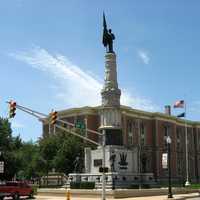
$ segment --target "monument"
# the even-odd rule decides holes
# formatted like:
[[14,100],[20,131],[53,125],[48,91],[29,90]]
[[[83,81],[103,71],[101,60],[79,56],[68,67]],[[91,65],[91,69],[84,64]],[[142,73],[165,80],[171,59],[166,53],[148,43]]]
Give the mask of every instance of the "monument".
[[[103,13],[103,38],[102,43],[106,49],[105,58],[105,72],[104,85],[101,91],[102,103],[101,107],[99,110],[100,123],[99,132],[105,131],[106,144],[105,149],[105,165],[108,169],[108,172],[106,174],[106,188],[113,188],[117,187],[121,188],[126,187],[130,187],[135,184],[135,185],[139,185],[141,178],[146,180],[147,183],[153,182],[153,174],[151,173],[141,174],[138,165],[138,147],[134,147],[128,148],[123,145],[122,119],[120,107],[120,101],[121,91],[118,87],[117,76],[117,72],[116,55],[113,49],[113,41],[115,37],[111,29],[107,29],[106,19]],[[77,182],[95,182],[95,187],[100,188],[102,184],[102,177],[99,168],[103,166],[103,159],[102,147],[100,146],[95,150],[91,150],[91,148],[85,148],[85,173],[77,174],[69,174],[69,180]]]
[[105,129],[106,131],[106,145],[123,145],[122,136],[121,123],[120,102],[121,90],[118,88],[116,62],[116,55],[114,51],[113,50],[113,41],[115,38],[114,34],[112,33],[111,29],[107,30],[105,15],[103,13],[103,44],[106,48],[105,63],[105,77],[104,84],[103,88],[101,92],[102,100],[102,109],[99,114],[100,114],[101,121],[101,125],[98,129]]

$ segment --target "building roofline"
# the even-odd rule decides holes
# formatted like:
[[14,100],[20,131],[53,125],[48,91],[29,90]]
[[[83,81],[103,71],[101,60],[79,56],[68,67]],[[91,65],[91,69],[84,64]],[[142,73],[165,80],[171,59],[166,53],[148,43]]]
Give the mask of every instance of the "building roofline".
[[[200,121],[196,121],[181,119],[177,117],[172,115],[168,115],[164,113],[158,112],[152,112],[135,109],[129,106],[121,105],[120,104],[120,108],[122,112],[122,114],[133,115],[137,117],[143,117],[151,119],[156,119],[158,118],[162,120],[171,121],[177,123],[183,124],[186,123],[192,125],[200,126]],[[58,115],[59,117],[63,117],[67,116],[69,117],[75,115],[97,115],[99,110],[100,110],[104,107],[100,105],[101,106],[82,106],[84,107],[71,108],[58,111]]]
[[177,123],[185,123],[185,122],[192,125],[199,125],[200,127],[200,121],[194,121],[186,119],[185,121],[185,119],[181,119],[177,117],[172,115],[168,115],[164,113],[158,112],[152,112],[140,110],[131,108],[131,107],[126,106],[122,105],[121,108],[124,111],[131,114],[132,113],[137,114],[139,116],[143,115],[145,116],[153,119],[154,118],[161,118],[165,120],[171,120]]

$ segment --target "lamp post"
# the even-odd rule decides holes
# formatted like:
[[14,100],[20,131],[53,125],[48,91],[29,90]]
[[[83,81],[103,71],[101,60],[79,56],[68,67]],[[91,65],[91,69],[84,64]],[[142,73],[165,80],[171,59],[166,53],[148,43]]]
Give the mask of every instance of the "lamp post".
[[168,149],[168,198],[173,198],[172,192],[171,177],[171,147],[170,149],[171,145],[171,140],[170,136],[167,136],[166,140]]
[[187,125],[185,121],[185,147],[186,151],[185,152],[186,156],[185,154],[186,158],[186,179],[185,186],[189,186],[190,185],[189,178],[189,167],[188,152],[188,138]]
[[105,173],[105,152],[106,138],[106,133],[105,129],[103,129],[102,138],[102,150],[103,156],[102,165],[103,169],[102,178],[102,200],[106,200],[106,188]]

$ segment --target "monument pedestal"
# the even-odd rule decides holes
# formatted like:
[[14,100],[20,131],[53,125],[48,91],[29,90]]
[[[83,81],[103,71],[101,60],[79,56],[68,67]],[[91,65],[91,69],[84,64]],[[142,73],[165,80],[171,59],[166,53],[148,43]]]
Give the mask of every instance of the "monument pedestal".
[[[105,166],[108,167],[108,173],[106,173],[106,188],[122,188],[139,187],[140,184],[147,184],[151,185],[154,184],[154,178],[152,173],[139,173],[138,166],[138,152],[137,148],[129,149],[122,146],[112,145],[108,145],[105,149]],[[86,148],[85,153],[85,169],[86,169],[85,173],[77,174],[69,174],[69,181],[76,182],[95,182],[95,188],[102,188],[102,175],[99,171],[99,169],[102,165],[102,149],[103,148],[99,147],[95,150],[91,150],[90,148]]]

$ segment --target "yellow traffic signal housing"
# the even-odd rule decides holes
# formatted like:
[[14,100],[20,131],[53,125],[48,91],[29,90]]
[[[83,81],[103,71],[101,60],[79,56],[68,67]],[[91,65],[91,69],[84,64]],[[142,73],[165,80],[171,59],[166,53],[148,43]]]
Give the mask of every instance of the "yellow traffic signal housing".
[[9,104],[9,118],[14,118],[14,117],[16,114],[16,104],[17,106],[16,102],[12,101],[10,101]]
[[53,111],[55,112],[51,112],[50,116],[51,114],[50,119],[50,123],[53,125],[55,125],[57,118],[57,111]]

